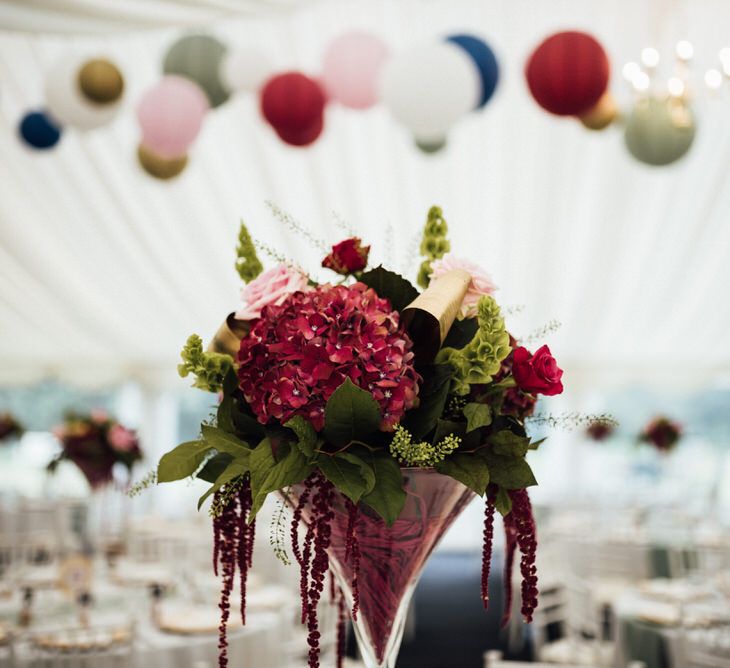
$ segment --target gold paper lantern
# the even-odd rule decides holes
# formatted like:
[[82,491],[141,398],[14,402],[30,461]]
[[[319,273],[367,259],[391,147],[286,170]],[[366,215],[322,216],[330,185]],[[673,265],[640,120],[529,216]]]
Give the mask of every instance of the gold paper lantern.
[[618,108],[615,99],[611,93],[607,90],[599,100],[597,104],[587,112],[579,117],[582,124],[589,129],[599,131],[604,129],[614,122],[618,115]]
[[102,105],[110,104],[121,98],[124,88],[124,79],[119,69],[110,61],[103,59],[96,59],[86,62],[80,70],[78,76],[78,84],[83,95],[91,102]]
[[147,173],[156,178],[163,180],[171,179],[179,175],[185,168],[188,162],[188,156],[184,155],[176,158],[169,159],[160,157],[151,152],[142,145],[138,146],[138,158],[141,165]]

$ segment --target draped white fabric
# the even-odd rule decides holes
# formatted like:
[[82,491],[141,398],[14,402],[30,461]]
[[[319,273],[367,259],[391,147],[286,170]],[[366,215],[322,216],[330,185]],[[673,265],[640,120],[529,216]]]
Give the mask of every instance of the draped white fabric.
[[[315,75],[328,40],[352,26],[375,31],[396,50],[458,31],[472,31],[488,39],[499,55],[503,76],[493,101],[455,127],[444,154],[423,156],[381,107],[361,113],[330,107],[323,137],[311,149],[293,149],[282,144],[260,118],[255,98],[241,95],[209,114],[185,174],[167,184],[147,177],[136,165],[137,127],[133,109],[142,91],[158,79],[162,55],[180,29],[133,30],[161,24],[165,6],[193,16],[199,3],[163,1],[102,3],[94,27],[124,19],[131,30],[108,36],[61,37],[50,24],[79,17],[77,32],[88,32],[92,3],[68,0],[63,3],[15,1],[0,8],[3,27],[30,30],[26,21],[41,28],[39,34],[0,32],[0,382],[9,384],[55,374],[70,380],[106,382],[131,377],[146,383],[174,384],[178,350],[193,330],[208,338],[236,304],[239,283],[233,268],[236,228],[242,216],[255,235],[321,277],[321,251],[274,220],[264,202],[271,199],[329,244],[344,235],[338,215],[372,245],[374,262],[387,261],[413,277],[416,270],[415,245],[429,204],[440,203],[450,224],[453,250],[488,267],[499,287],[501,303],[526,306],[513,328],[524,333],[554,317],[564,324],[548,341],[575,382],[640,377],[675,383],[700,382],[730,371],[728,284],[730,129],[727,92],[710,100],[701,87],[701,76],[727,38],[730,4],[717,0],[678,3],[581,1],[487,3],[480,0],[317,2],[293,12],[221,21],[208,29],[229,44],[257,44],[271,51],[281,69],[300,68]],[[577,122],[550,117],[530,99],[521,70],[528,52],[547,34],[567,26],[591,30],[604,42],[614,64],[613,89],[628,104],[619,68],[651,43],[669,53],[676,39],[690,38],[696,49],[699,130],[695,145],[685,160],[664,169],[638,165],[624,149],[620,128],[592,134]],[[85,134],[68,129],[57,149],[44,155],[25,148],[16,137],[17,120],[29,109],[43,106],[44,72],[67,51],[109,54],[124,70],[127,83],[125,109],[113,125]],[[237,2],[209,1],[200,6],[207,19],[221,17]],[[162,8],[152,21],[139,18],[141,6]]]
[[301,0],[4,0],[0,9],[0,24],[4,30],[12,30],[41,34],[85,34],[112,33],[179,26],[197,26],[218,20],[264,14],[294,6]]

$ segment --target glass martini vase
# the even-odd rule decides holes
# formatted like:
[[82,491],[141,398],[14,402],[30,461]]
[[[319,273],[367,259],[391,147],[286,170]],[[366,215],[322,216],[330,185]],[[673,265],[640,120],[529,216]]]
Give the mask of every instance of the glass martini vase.
[[[394,668],[403,635],[408,606],[427,559],[443,535],[474,495],[463,484],[432,469],[403,468],[404,487],[407,497],[401,514],[390,527],[370,509],[361,505],[355,531],[361,555],[358,574],[359,608],[357,619],[353,620],[358,645],[366,668]],[[348,514],[344,498],[337,491],[329,552],[330,565],[351,611],[353,603],[352,581],[353,577],[351,560],[345,558]],[[304,488],[295,485],[287,501],[294,504]],[[303,511],[303,522],[309,520],[306,506]]]

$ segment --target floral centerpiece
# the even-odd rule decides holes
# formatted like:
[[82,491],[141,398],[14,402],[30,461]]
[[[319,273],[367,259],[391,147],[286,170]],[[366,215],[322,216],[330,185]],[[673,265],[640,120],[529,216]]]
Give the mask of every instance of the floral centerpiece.
[[97,489],[112,481],[114,464],[121,463],[131,472],[133,465],[142,458],[142,453],[136,433],[122,425],[103,410],[96,409],[87,414],[67,413],[63,422],[52,429],[62,448],[61,453],[50,462],[48,469],[53,471],[62,460],[69,460],[78,467],[93,489]]
[[505,623],[510,617],[512,566],[519,549],[522,579],[521,612],[529,622],[537,603],[536,530],[527,489],[536,482],[525,455],[541,443],[530,439],[524,426],[539,396],[562,393],[562,372],[546,344],[531,352],[508,332],[490,276],[482,269],[451,254],[442,212],[434,206],[428,216],[421,246],[420,293],[407,279],[381,266],[368,269],[369,247],[353,236],[333,246],[321,264],[334,273],[332,282],[318,283],[291,262],[264,271],[245,225],[241,227],[237,269],[245,282],[240,310],[228,317],[206,352],[199,336],[191,335],[182,353],[181,376],[195,375],[194,386],[220,395],[217,415],[202,425],[199,439],[184,443],[162,457],[157,470],[158,483],[196,476],[211,483],[198,507],[210,497],[215,541],[214,568],[222,573],[220,665],[227,664],[225,633],[236,572],[240,578],[242,618],[245,622],[245,590],[258,511],[270,493],[278,494],[292,511],[289,531],[277,512],[273,532],[274,549],[286,560],[283,537],[288,532],[301,573],[302,622],[308,626],[309,666],[319,666],[318,604],[328,571],[335,573],[343,602],[351,611],[361,651],[368,666],[392,666],[400,644],[404,611],[422,566],[441,535],[473,495],[483,497],[485,505],[482,598],[488,606],[488,582],[495,512],[502,514],[506,536]]
[[639,441],[653,446],[660,452],[667,453],[672,451],[683,436],[683,428],[681,424],[665,416],[656,416],[647,423],[639,434]]
[[24,434],[24,429],[20,422],[9,412],[5,411],[0,413],[0,444],[13,441],[18,439]]

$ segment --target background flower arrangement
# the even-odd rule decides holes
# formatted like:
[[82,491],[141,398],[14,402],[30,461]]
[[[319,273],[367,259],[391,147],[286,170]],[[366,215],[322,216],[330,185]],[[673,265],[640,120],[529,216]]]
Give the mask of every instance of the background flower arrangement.
[[651,419],[643,428],[638,437],[639,441],[653,446],[659,451],[665,453],[671,452],[676,446],[683,436],[684,430],[682,425],[666,416],[660,415]]
[[78,467],[93,489],[99,488],[113,481],[113,466],[118,463],[124,465],[130,473],[134,464],[142,458],[142,452],[135,432],[125,427],[102,410],[96,409],[87,414],[68,413],[63,422],[55,427],[53,431],[63,451],[48,464],[49,471],[54,471],[61,461],[68,460],[72,462]]
[[18,439],[24,434],[24,429],[20,422],[9,412],[2,412],[0,415],[0,445]]
[[[484,270],[449,253],[448,227],[438,206],[429,211],[420,248],[424,258],[417,275],[422,294],[405,278],[381,266],[367,270],[370,247],[354,236],[334,245],[321,264],[339,275],[338,283],[317,283],[291,262],[264,271],[246,227],[241,224],[236,268],[244,283],[241,309],[229,316],[205,352],[200,336],[190,336],[182,352],[181,376],[195,375],[194,386],[220,395],[216,415],[202,425],[199,439],[184,443],[162,457],[155,476],[159,483],[195,476],[212,483],[198,507],[210,497],[215,537],[214,567],[222,571],[221,665],[226,665],[226,624],[236,571],[240,572],[242,617],[245,622],[245,583],[251,560],[256,515],[269,493],[277,492],[294,507],[290,532],[294,555],[301,568],[302,620],[309,628],[310,666],[319,666],[319,636],[316,608],[330,564],[328,552],[341,539],[350,577],[352,613],[356,619],[359,607],[358,576],[362,522],[379,523],[385,533],[398,521],[407,500],[405,471],[426,469],[451,478],[485,499],[482,599],[486,608],[495,511],[503,515],[506,538],[504,622],[510,615],[512,566],[518,549],[521,554],[522,614],[529,622],[537,604],[536,529],[526,488],[537,484],[525,456],[541,444],[528,436],[525,423],[534,412],[538,396],[562,393],[562,372],[546,344],[532,352],[507,331],[490,276]],[[287,561],[279,512],[271,539],[277,554]],[[338,507],[348,515],[345,536],[333,535]],[[307,529],[303,544],[299,545],[298,530],[303,520]],[[548,424],[565,422],[535,415]],[[601,416],[590,421],[611,421]]]

